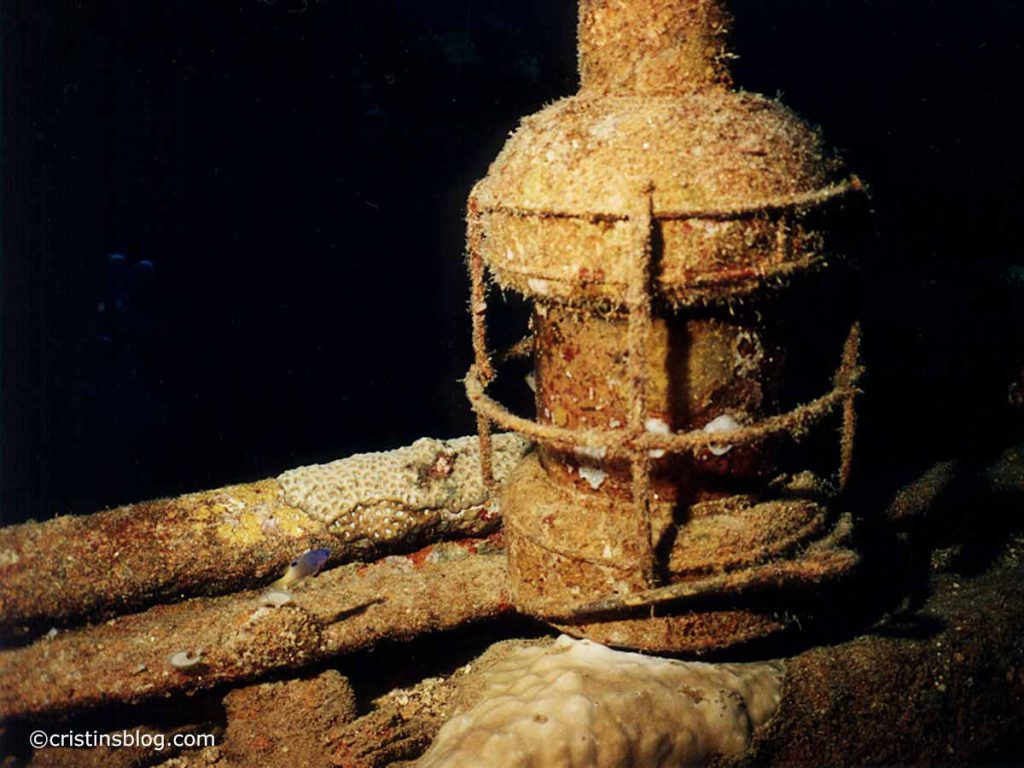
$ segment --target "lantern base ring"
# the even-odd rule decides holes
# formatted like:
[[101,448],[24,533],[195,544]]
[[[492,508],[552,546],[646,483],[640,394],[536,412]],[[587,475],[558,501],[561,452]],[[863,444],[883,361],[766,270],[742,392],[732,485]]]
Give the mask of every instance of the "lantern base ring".
[[567,632],[605,643],[653,651],[683,652],[732,645],[748,637],[773,635],[806,618],[825,597],[819,587],[840,581],[856,567],[859,556],[845,545],[852,529],[850,516],[833,514],[822,500],[785,494],[776,497],[736,496],[688,504],[684,510],[669,500],[658,501],[650,508],[662,587],[647,588],[637,564],[645,555],[632,533],[634,520],[620,512],[624,499],[566,486],[548,475],[536,453],[523,458],[503,487],[501,500],[513,603],[525,614],[550,622]]
[[812,550],[795,559],[780,560],[744,569],[671,584],[646,591],[610,596],[557,610],[532,612],[535,617],[554,622],[573,622],[583,620],[593,620],[611,615],[621,616],[657,606],[670,606],[673,611],[687,610],[703,602],[775,591],[818,587],[827,581],[833,581],[849,573],[859,563],[859,556],[855,551],[838,545],[845,541],[853,530],[850,514],[843,514],[827,537],[815,543]]

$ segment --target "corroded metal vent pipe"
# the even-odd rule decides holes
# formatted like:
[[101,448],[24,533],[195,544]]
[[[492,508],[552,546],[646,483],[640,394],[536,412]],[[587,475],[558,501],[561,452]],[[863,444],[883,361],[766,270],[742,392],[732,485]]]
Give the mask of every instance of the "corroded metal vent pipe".
[[[539,449],[519,467],[501,493],[513,589],[520,609],[599,642],[662,651],[702,650],[779,632],[800,614],[786,599],[849,572],[858,559],[845,545],[851,522],[832,508],[849,475],[860,334],[850,315],[830,311],[832,276],[841,257],[831,241],[831,218],[861,187],[824,149],[817,133],[775,100],[731,89],[726,42],[731,19],[719,0],[581,0],[578,33],[581,91],[524,120],[469,198],[468,238],[476,362],[467,376],[467,390],[479,421],[485,468],[493,423],[535,439]],[[514,415],[485,393],[496,372],[486,342],[487,279],[533,302],[532,334],[509,352],[534,359],[537,420]],[[820,442],[832,425],[840,434],[836,472],[823,470],[796,441]]]

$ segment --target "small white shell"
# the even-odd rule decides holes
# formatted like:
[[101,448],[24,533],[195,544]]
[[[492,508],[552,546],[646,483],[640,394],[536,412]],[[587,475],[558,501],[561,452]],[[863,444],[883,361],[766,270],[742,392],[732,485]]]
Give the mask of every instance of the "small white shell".
[[607,477],[607,473],[599,468],[586,465],[581,465],[578,469],[580,476],[587,481],[594,490],[599,489]]
[[194,666],[198,664],[202,661],[202,650],[198,649],[193,656],[190,651],[180,651],[173,654],[168,658],[168,663],[173,667],[177,669],[186,669]]
[[[704,426],[703,431],[708,434],[726,433],[740,429],[741,425],[730,415],[726,414],[722,414]],[[711,453],[716,456],[722,456],[729,452],[733,446],[728,444],[712,444],[707,447]]]
[[[645,423],[645,430],[649,433],[667,435],[671,434],[671,430],[668,424],[663,420],[656,418],[648,418]],[[666,452],[664,449],[653,449],[648,452],[650,458],[659,459],[665,456]]]
[[291,593],[283,590],[270,590],[260,597],[260,604],[264,606],[277,608],[282,606],[291,602],[292,598]]

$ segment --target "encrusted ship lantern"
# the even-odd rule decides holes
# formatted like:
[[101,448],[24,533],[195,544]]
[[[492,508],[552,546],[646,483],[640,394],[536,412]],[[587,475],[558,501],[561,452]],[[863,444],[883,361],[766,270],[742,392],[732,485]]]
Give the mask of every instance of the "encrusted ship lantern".
[[[472,280],[475,363],[467,377],[467,391],[478,417],[487,480],[490,431],[494,425],[529,436],[538,446],[501,489],[513,592],[519,608],[575,634],[613,645],[660,651],[699,651],[775,634],[822,608],[821,583],[846,577],[858,560],[849,547],[851,520],[836,507],[849,473],[857,393],[859,332],[842,288],[843,248],[836,240],[861,185],[823,151],[819,134],[772,99],[731,89],[726,38],[731,18],[718,0],[581,0],[579,18],[580,92],[524,120],[470,197],[468,246]],[[524,295],[532,304],[531,335],[492,361],[486,342],[487,282]],[[487,394],[497,363],[533,354],[537,419],[515,415]]]

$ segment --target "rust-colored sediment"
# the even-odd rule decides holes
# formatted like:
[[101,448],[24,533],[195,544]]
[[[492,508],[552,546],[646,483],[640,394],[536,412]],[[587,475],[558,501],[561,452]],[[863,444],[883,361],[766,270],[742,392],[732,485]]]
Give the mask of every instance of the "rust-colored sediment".
[[1011,544],[1005,564],[973,580],[949,573],[933,578],[934,594],[921,611],[899,623],[894,620],[867,635],[833,647],[816,647],[789,660],[778,715],[757,737],[751,755],[755,764],[792,766],[927,765],[1002,762],[1024,747],[1024,624],[1024,541],[1019,537]]
[[[491,545],[483,539],[432,546],[408,557],[392,556],[369,565],[352,564],[326,572],[297,586],[292,602],[280,608],[261,607],[259,590],[156,606],[144,612],[44,638],[28,646],[0,652],[0,718],[50,717],[86,708],[121,703],[133,704],[155,697],[210,688],[223,683],[250,681],[273,670],[297,668],[389,640],[408,640],[427,633],[447,630],[498,615],[512,608],[506,591],[507,573],[503,554],[472,554]],[[185,670],[174,669],[167,659],[179,651],[202,652],[202,663]]]
[[460,683],[468,676],[477,672],[481,662],[477,660],[455,670],[451,675],[427,678],[410,687],[392,690],[372,702],[372,709],[357,719],[331,731],[325,738],[331,757],[329,765],[350,768],[381,768],[401,760],[415,759],[429,747],[432,739],[460,701]]
[[326,736],[353,720],[356,715],[356,697],[349,681],[337,670],[326,670],[311,677],[258,684],[233,690],[223,699],[228,724],[219,751],[226,761],[238,768],[263,768],[276,765],[321,766],[331,764]]

